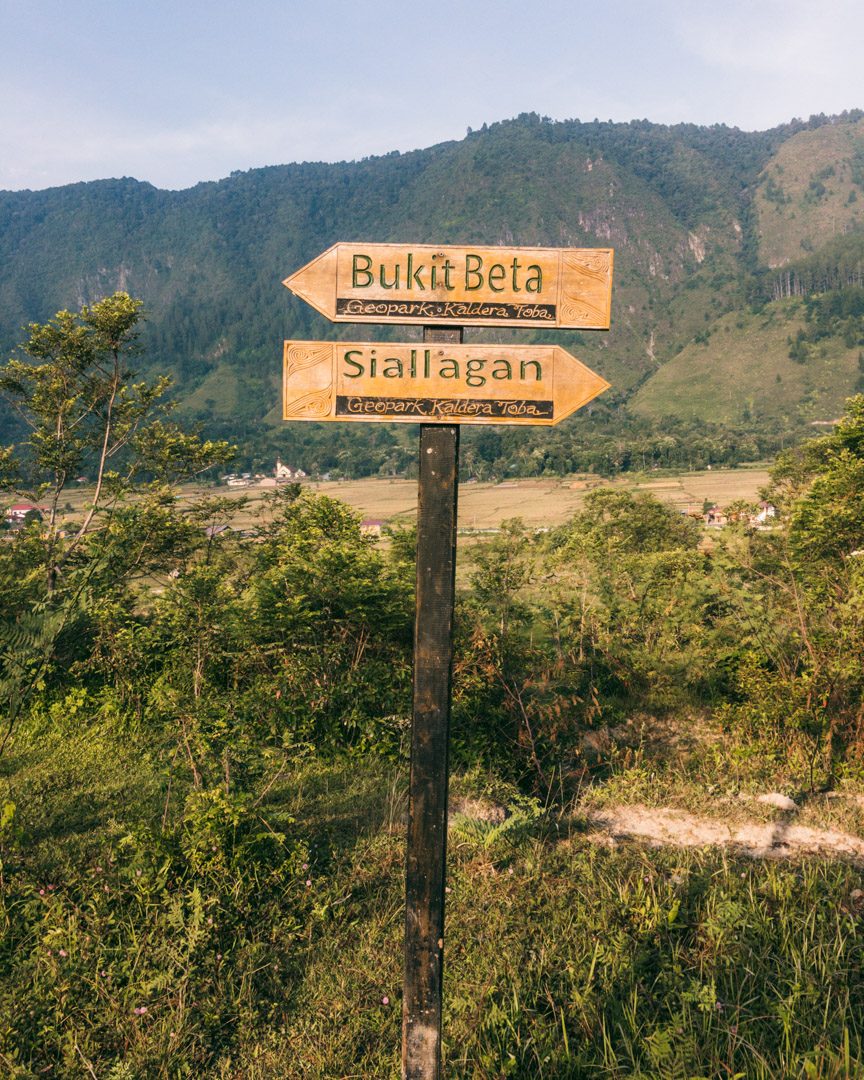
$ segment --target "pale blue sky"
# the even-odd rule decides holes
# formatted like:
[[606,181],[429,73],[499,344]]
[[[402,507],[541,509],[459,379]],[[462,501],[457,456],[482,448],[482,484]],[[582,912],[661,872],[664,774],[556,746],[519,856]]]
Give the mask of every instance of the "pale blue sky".
[[859,0],[642,0],[441,0],[417,7],[377,0],[234,0],[0,0],[0,189],[41,188],[75,181],[125,175],[177,189],[251,167],[305,160],[335,161],[421,147],[464,136],[467,129],[532,110],[555,119],[647,119],[657,122],[728,123],[748,130],[763,129],[798,116],[864,106],[864,4]]

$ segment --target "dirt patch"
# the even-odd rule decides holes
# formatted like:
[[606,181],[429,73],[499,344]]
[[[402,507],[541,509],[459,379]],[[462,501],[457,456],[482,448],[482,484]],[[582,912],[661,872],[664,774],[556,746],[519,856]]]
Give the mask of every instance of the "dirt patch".
[[609,838],[629,838],[641,840],[652,846],[705,847],[721,847],[755,858],[780,858],[799,855],[830,855],[864,866],[864,841],[850,834],[831,830],[823,830],[794,824],[784,819],[770,823],[726,824],[672,809],[650,808],[640,805],[596,809],[588,813],[590,835],[601,842],[609,842]]

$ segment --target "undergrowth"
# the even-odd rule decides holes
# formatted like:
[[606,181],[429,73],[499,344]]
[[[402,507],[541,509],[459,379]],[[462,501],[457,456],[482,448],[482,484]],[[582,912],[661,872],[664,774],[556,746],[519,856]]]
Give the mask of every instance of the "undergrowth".
[[[244,793],[195,790],[176,768],[167,804],[168,770],[158,743],[92,730],[28,743],[23,731],[6,766],[0,889],[0,1075],[16,1080],[48,1076],[76,1080],[392,1078],[399,1075],[405,768],[380,762],[297,760]],[[548,807],[478,774],[454,778],[457,790],[492,788],[510,804],[506,821],[484,824],[463,816],[451,828],[445,974],[444,1076],[456,1078],[751,1078],[864,1077],[863,874],[852,866],[821,860],[760,864],[712,852],[599,845]]]

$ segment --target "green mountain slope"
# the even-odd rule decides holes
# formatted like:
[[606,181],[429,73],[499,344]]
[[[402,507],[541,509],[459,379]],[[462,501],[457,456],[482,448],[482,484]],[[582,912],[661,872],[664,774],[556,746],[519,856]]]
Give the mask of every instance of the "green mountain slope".
[[754,202],[758,232],[759,254],[762,262],[769,267],[783,266],[822,246],[833,236],[857,231],[864,226],[864,119],[854,123],[826,124],[816,129],[798,133],[782,144],[762,174]]
[[[727,422],[744,422],[744,409],[770,423],[803,423],[810,403],[835,401],[844,378],[791,370],[785,334],[755,329],[749,306],[814,287],[806,266],[793,286],[771,279],[771,264],[812,258],[858,228],[856,192],[864,199],[864,170],[858,165],[864,122],[857,113],[753,133],[717,126],[550,122],[529,114],[427,149],[349,163],[288,165],[257,169],[174,193],[129,179],[107,180],[36,192],[0,192],[0,348],[8,352],[21,338],[22,325],[122,288],[143,299],[149,311],[143,370],[172,372],[183,410],[215,433],[267,453],[277,444],[331,462],[351,444],[400,446],[406,433],[320,431],[313,425],[282,425],[277,415],[281,341],[292,338],[417,337],[417,328],[332,326],[280,285],[283,278],[337,240],[497,243],[615,247],[613,322],[608,334],[470,329],[473,341],[556,341],[609,379],[614,388],[596,407],[613,415],[630,394],[644,413],[701,416],[693,364],[712,372],[712,407],[725,395]],[[707,331],[733,341],[732,356],[753,355],[749,370],[754,404],[727,386],[729,354],[700,343]],[[827,261],[844,260],[843,282],[854,279],[857,253],[846,251]],[[783,380],[783,408],[756,409],[759,396],[778,402],[776,374]],[[846,373],[856,353],[844,344],[836,369]],[[11,437],[14,421],[0,412],[0,438]],[[825,232],[829,211],[835,232]]]
[[747,311],[728,314],[714,321],[706,331],[673,358],[639,390],[629,404],[635,413],[647,416],[674,415],[683,419],[709,421],[735,427],[746,425],[791,428],[831,420],[842,414],[845,399],[855,393],[860,382],[859,347],[848,347],[841,337],[831,335],[809,349],[801,361],[789,355],[794,338],[807,327],[801,301],[789,300],[768,304],[760,312]]

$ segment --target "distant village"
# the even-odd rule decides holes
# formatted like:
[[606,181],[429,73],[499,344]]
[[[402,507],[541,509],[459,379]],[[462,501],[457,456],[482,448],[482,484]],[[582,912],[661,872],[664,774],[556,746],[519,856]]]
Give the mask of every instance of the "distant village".
[[[308,473],[301,468],[296,468],[283,464],[278,458],[272,475],[244,473],[224,475],[221,479],[226,485],[233,488],[256,487],[274,487],[280,484],[300,481],[308,478]],[[330,481],[330,473],[326,473],[319,476],[322,481]]]

